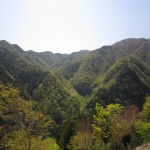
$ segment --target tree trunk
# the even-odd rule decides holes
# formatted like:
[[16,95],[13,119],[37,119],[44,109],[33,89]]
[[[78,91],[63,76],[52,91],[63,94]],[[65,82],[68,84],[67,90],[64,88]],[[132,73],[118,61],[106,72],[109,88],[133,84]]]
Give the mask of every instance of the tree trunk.
[[32,149],[31,148],[31,139],[29,134],[28,136],[28,150]]
[[28,150],[32,149],[31,148],[31,141],[30,132],[26,129],[28,128],[24,128],[28,139]]

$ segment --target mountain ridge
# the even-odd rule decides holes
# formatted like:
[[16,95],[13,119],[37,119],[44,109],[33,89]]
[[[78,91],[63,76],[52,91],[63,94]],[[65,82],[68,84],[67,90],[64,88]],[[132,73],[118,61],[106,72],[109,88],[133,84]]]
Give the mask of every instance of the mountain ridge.
[[[105,75],[113,66],[118,61],[124,59],[124,57],[134,57],[139,61],[138,65],[146,66],[147,73],[149,71],[150,53],[150,40],[142,38],[141,39],[129,38],[115,43],[109,46],[104,46],[98,49],[92,50],[94,51],[89,51],[85,50],[68,54],[53,53],[48,51],[47,52],[43,52],[25,51],[20,47],[16,44],[11,44],[4,40],[0,42],[0,53],[1,61],[0,59],[1,65],[0,64],[1,72],[0,76],[5,81],[9,80],[11,82],[15,81],[15,82],[19,81],[21,85],[25,84],[30,85],[29,81],[22,81],[22,77],[33,77],[30,75],[26,75],[31,73],[30,69],[35,71],[32,72],[41,72],[44,76],[40,79],[40,83],[42,81],[48,72],[54,72],[58,77],[63,78],[69,82],[78,93],[80,95],[84,97],[90,97],[95,87],[95,81],[98,85],[98,79]],[[144,78],[141,78],[147,85],[149,88],[149,84],[146,72],[139,71],[139,73]],[[39,83],[31,89],[29,93],[31,94],[34,89]],[[124,68],[124,65],[121,67]],[[130,62],[131,64],[134,62]],[[10,62],[6,61],[9,60]],[[149,78],[149,72],[148,75]],[[133,70],[136,71],[138,70]]]

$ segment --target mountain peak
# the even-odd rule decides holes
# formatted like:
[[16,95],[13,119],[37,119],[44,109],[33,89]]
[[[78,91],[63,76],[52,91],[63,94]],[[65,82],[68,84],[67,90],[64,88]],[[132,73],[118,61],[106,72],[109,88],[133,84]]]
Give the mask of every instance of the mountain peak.
[[0,46],[3,47],[10,45],[12,45],[10,43],[5,40],[0,40]]

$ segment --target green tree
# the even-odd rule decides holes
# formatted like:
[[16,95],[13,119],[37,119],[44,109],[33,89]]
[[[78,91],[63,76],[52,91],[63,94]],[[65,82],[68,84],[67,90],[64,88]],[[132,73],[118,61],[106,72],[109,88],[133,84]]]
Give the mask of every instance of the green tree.
[[143,114],[144,121],[149,122],[150,122],[150,97],[149,95],[146,99],[146,101],[143,107],[142,116]]
[[103,143],[108,143],[110,139],[111,135],[112,127],[112,125],[116,118],[118,114],[122,111],[123,107],[121,105],[117,104],[111,104],[106,106],[108,107],[104,108],[103,106],[97,104],[95,110],[96,108],[96,113],[93,117],[94,121],[93,126],[93,131],[96,138],[97,139],[101,141]]
[[137,124],[137,133],[141,136],[143,141],[146,142],[150,142],[150,97],[149,95],[146,99],[146,101],[143,107],[142,114],[143,120],[138,121]]
[[[19,90],[16,88],[11,87],[13,86],[4,86],[1,82],[0,85],[0,106],[1,104],[0,113],[1,119],[2,119],[7,116],[7,117],[11,117],[14,121],[14,126],[17,126],[15,130],[18,128],[24,129],[23,130],[28,140],[28,150],[32,149],[31,148],[31,140],[32,136],[45,135],[47,134],[47,130],[48,126],[53,122],[47,118],[40,112],[33,111],[33,102],[23,100],[19,95]],[[2,138],[4,137],[7,137],[9,134],[9,132],[6,127],[5,129],[5,124],[2,124],[0,127],[1,131],[3,131],[3,137],[1,138],[5,141],[5,138]],[[7,124],[8,126],[10,125],[8,124]]]
[[[31,140],[32,145],[31,146],[31,150],[59,150],[59,146],[57,145],[55,140],[51,138],[44,138],[41,136],[37,136],[39,137],[32,137]],[[22,129],[18,131],[14,131],[12,135],[14,137],[8,141],[8,146],[10,150],[24,150],[28,149],[28,142],[27,142],[28,140],[25,134],[25,133]]]

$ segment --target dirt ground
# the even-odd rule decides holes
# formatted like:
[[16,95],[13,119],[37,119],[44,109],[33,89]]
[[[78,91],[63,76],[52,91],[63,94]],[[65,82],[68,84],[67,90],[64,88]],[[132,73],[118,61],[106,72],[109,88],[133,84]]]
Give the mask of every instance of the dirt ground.
[[150,143],[146,144],[145,144],[136,148],[136,150],[150,150]]

